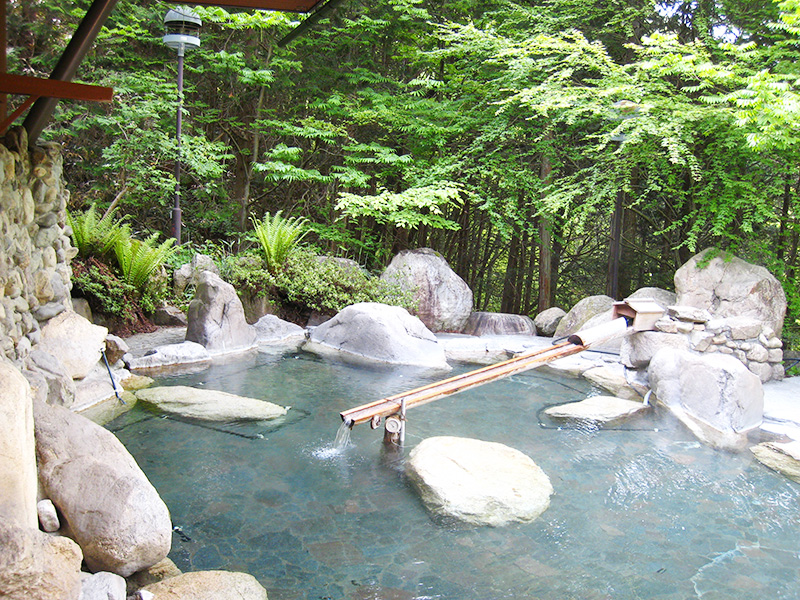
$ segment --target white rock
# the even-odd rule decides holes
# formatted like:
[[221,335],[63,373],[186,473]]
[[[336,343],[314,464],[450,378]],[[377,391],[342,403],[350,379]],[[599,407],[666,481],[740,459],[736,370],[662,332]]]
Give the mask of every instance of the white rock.
[[94,325],[73,311],[65,311],[52,319],[44,326],[38,348],[60,359],[68,375],[74,379],[84,378],[100,360],[108,330],[104,327]]
[[220,391],[193,388],[184,386],[171,386],[142,389],[136,392],[136,396],[140,400],[154,405],[163,411],[187,417],[210,421],[267,420],[283,416],[287,413],[287,409],[272,403],[258,399],[243,397]]
[[58,531],[60,524],[58,516],[55,507],[50,499],[42,499],[37,504],[37,508],[38,518],[41,529],[45,532],[52,533]]
[[397,364],[444,370],[449,368],[446,361],[444,350],[433,333],[427,329],[419,318],[411,316],[404,308],[376,303],[359,303],[345,308],[334,317],[313,329],[303,349],[322,355],[331,356],[354,362]]
[[435,516],[448,518],[474,525],[502,526],[515,522],[531,522],[548,508],[553,489],[548,477],[529,457],[518,451],[502,444],[471,439],[451,437],[436,437],[424,440],[410,454],[406,464],[406,474],[419,493],[425,505]]
[[104,571],[93,574],[82,581],[80,600],[125,600],[126,596],[126,582],[124,578],[116,574]]
[[157,563],[167,555],[171,547],[172,527],[168,509],[133,458],[112,433],[65,408],[34,402],[34,419],[40,483],[44,494],[55,504],[70,535],[81,547],[88,567],[94,571],[109,571],[125,576]]
[[552,417],[562,419],[589,421],[595,423],[607,425],[618,423],[643,412],[649,408],[640,401],[636,401],[610,396],[593,396],[582,401],[549,407],[543,412]]
[[267,592],[252,575],[244,573],[221,571],[201,571],[186,573],[147,586],[142,590],[153,594],[154,600],[267,600]]
[[31,405],[31,396],[28,382],[12,364],[4,360],[0,360],[0,426],[2,430],[0,437],[0,508],[1,520],[8,520],[30,528],[38,528],[37,507],[37,472],[34,435],[34,423]]

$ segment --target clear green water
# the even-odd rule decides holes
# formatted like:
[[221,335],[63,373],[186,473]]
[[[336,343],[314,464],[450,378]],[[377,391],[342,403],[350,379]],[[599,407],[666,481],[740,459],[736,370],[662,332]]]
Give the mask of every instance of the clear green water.
[[382,432],[361,424],[352,432],[352,446],[339,453],[332,448],[341,411],[437,379],[413,370],[372,370],[328,362],[306,354],[275,356],[260,354],[195,374],[161,379],[159,385],[194,385],[291,405],[290,417],[279,423],[207,425],[156,415],[139,407],[108,425],[130,450],[170,508],[176,531],[170,556],[182,570],[228,569],[250,572],[267,588],[270,599],[372,599],[399,600],[430,598],[454,600],[529,599],[800,599],[800,487],[758,464],[748,452],[736,455],[709,450],[668,419],[653,417],[616,430],[559,429],[539,416],[543,406],[582,399],[594,392],[582,382],[531,372],[410,410],[407,451],[427,436],[454,435],[500,442],[526,453],[549,474],[555,490],[549,509],[534,523],[501,528],[456,528],[434,523],[402,477],[402,458],[383,453]]

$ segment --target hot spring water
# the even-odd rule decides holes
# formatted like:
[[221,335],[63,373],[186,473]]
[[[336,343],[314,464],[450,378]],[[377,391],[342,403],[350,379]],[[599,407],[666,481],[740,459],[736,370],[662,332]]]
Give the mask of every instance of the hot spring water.
[[279,357],[261,354],[196,374],[162,379],[159,385],[191,385],[255,397],[293,407],[279,423],[207,425],[149,413],[139,406],[109,425],[136,458],[169,507],[176,530],[170,556],[182,570],[228,569],[251,573],[267,588],[270,600],[319,599],[392,599],[438,598],[450,600],[535,599],[800,599],[800,487],[757,463],[748,452],[735,455],[709,450],[669,419],[651,417],[614,430],[560,428],[539,414],[548,405],[583,399],[592,391],[587,384],[532,371],[409,411],[406,449],[433,435],[458,435],[503,443],[529,455],[549,475],[555,489],[550,508],[534,523],[500,528],[466,528],[433,522],[402,476],[402,456],[383,451],[383,431],[361,426],[346,432],[352,439],[334,441],[342,410],[436,380],[408,370],[369,370],[323,361],[304,354]]

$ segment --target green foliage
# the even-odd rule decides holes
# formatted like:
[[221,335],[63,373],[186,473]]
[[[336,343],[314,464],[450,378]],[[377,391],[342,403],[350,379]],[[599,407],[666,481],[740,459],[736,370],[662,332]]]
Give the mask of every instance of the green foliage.
[[413,311],[414,307],[408,294],[403,292],[399,286],[384,281],[355,266],[343,265],[330,258],[319,257],[306,250],[300,250],[290,256],[285,269],[275,277],[275,292],[283,302],[328,314],[337,312],[350,304],[361,302],[377,302],[402,306]]
[[284,217],[279,210],[273,215],[267,213],[261,221],[251,218],[255,235],[264,254],[267,271],[274,274],[282,269],[288,257],[299,242],[308,232],[306,225],[308,220],[304,218]]
[[93,203],[84,213],[67,212],[67,223],[72,231],[71,237],[73,245],[78,251],[78,255],[85,258],[93,255],[106,256],[115,246],[119,240],[130,236],[129,227],[120,220],[114,220],[115,210],[109,211],[99,219],[96,207]]
[[156,246],[159,233],[155,233],[144,240],[139,240],[128,237],[121,237],[114,246],[115,255],[122,274],[123,281],[131,286],[140,293],[145,294],[150,289],[152,275],[161,268],[175,250],[174,246],[175,238],[168,238]]
[[407,229],[415,229],[423,225],[438,229],[458,230],[459,225],[444,216],[445,210],[460,205],[463,190],[457,183],[443,181],[440,185],[411,188],[399,193],[394,193],[384,190],[376,195],[358,195],[344,192],[340,193],[335,209],[350,217],[371,217],[379,223],[389,223],[397,227]]

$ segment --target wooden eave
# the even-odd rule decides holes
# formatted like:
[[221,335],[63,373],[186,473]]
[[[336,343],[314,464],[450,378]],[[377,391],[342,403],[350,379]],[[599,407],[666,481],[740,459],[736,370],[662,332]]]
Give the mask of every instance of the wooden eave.
[[[105,87],[70,83],[82,61],[118,0],[94,0],[61,56],[49,79],[7,74],[6,61],[7,33],[6,15],[7,0],[0,0],[0,135],[4,134],[10,125],[32,105],[23,125],[28,132],[29,143],[34,144],[51,117],[58,99],[108,102],[112,100],[113,90]],[[309,13],[324,7],[326,0],[190,0],[184,3],[177,0],[166,0],[174,4],[188,4],[208,6],[219,6],[235,9],[273,10],[300,13]],[[7,116],[7,94],[28,96],[11,116]],[[327,0],[328,5],[338,0]]]

